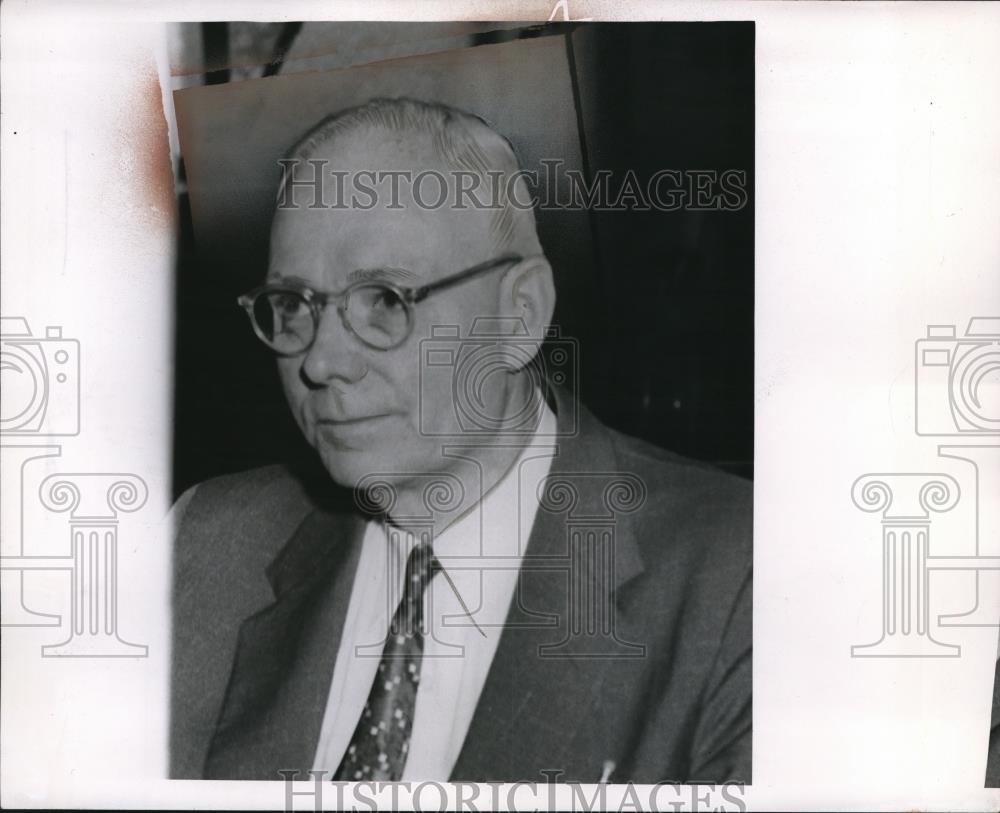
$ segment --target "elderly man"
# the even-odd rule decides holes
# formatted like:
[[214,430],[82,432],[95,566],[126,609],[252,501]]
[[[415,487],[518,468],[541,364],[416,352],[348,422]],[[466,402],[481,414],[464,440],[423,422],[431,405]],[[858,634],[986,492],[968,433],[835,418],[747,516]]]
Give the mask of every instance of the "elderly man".
[[314,467],[275,466],[203,482],[179,500],[175,568],[171,745],[171,775],[178,778],[279,779],[279,770],[316,769],[337,780],[750,781],[751,728],[751,493],[749,484],[609,430],[546,376],[538,351],[553,313],[556,292],[510,143],[475,116],[437,104],[384,98],[341,113],[314,128],[290,153],[272,228],[268,279],[241,299],[260,338],[276,353],[280,377],[294,417],[318,458]]

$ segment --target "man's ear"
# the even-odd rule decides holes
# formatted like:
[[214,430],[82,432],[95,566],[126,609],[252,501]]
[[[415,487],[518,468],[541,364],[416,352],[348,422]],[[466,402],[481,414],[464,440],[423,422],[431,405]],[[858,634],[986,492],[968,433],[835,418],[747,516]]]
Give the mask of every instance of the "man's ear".
[[556,297],[551,267],[543,255],[536,255],[524,259],[507,270],[501,279],[500,302],[501,316],[521,320],[527,330],[527,335],[534,338],[543,338],[546,329],[550,324],[554,310]]

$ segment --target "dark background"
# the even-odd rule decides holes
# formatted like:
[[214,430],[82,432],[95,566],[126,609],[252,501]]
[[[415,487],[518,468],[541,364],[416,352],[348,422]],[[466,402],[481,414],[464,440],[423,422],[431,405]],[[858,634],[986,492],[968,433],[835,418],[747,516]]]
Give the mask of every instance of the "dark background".
[[[749,200],[740,211],[592,211],[583,215],[593,258],[568,269],[556,261],[584,222],[539,216],[540,240],[553,261],[559,298],[554,322],[579,342],[580,390],[583,402],[611,427],[747,477],[753,474],[754,203],[754,23],[661,23],[528,26],[513,24],[312,23],[298,24],[207,23],[183,26],[186,81],[216,84],[274,75],[299,59],[334,49],[340,61],[419,52],[422,43],[448,41],[452,47],[474,47],[526,36],[564,37],[574,82],[585,174],[607,168],[617,180],[631,169],[641,181],[659,170],[745,170]],[[308,453],[279,390],[272,356],[258,343],[234,298],[253,283],[196,240],[180,164],[174,470],[174,495],[202,479]]]

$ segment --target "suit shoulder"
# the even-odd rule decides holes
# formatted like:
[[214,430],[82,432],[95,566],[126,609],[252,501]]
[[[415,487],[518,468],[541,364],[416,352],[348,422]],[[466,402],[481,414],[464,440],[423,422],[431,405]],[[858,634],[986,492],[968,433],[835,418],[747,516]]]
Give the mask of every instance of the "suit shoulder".
[[645,503],[635,517],[636,531],[648,560],[663,560],[663,548],[668,545],[675,550],[687,551],[707,564],[716,563],[724,558],[741,570],[750,569],[752,557],[753,507],[753,483],[703,462],[686,458],[642,440],[609,429],[620,469],[634,474],[642,480],[646,492]]
[[752,501],[752,481],[724,471],[708,463],[692,459],[662,448],[644,440],[609,429],[614,449],[623,469],[635,472],[658,483],[672,484],[677,488],[698,492],[701,497],[713,495],[720,501],[741,503]]
[[270,493],[280,494],[301,491],[301,485],[288,466],[281,464],[274,464],[214,477],[199,483],[192,488],[192,502],[223,502],[260,496]]
[[243,564],[250,562],[255,566],[268,561],[276,552],[275,545],[282,543],[313,507],[306,485],[285,465],[273,465],[217,477],[201,482],[181,499],[186,501],[175,528],[175,550],[178,565],[220,558]]

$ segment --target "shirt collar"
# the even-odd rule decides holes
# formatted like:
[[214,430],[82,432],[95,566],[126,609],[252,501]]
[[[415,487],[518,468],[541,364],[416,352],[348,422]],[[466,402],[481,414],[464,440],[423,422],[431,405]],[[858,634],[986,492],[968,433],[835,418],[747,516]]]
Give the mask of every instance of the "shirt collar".
[[[554,441],[557,428],[556,414],[544,398],[539,400],[541,413],[535,433],[499,481],[482,499],[436,537],[433,544],[437,557],[501,556],[521,555],[527,542],[526,536],[538,507],[538,486],[548,473],[551,459],[555,453]],[[404,562],[418,540],[411,534],[403,532],[385,535],[397,545],[395,553]],[[534,458],[541,458],[541,465],[528,463]]]
[[[552,443],[556,430],[556,417],[549,405],[542,399],[541,406],[542,413],[534,435],[496,485],[473,507],[435,538],[434,549],[438,557],[459,556],[504,556],[519,555],[527,541],[518,545],[523,528],[519,527],[519,519],[527,519],[529,527],[538,508],[537,486],[548,473],[549,463],[554,452]],[[544,465],[532,465],[528,462],[539,457],[544,458]]]

